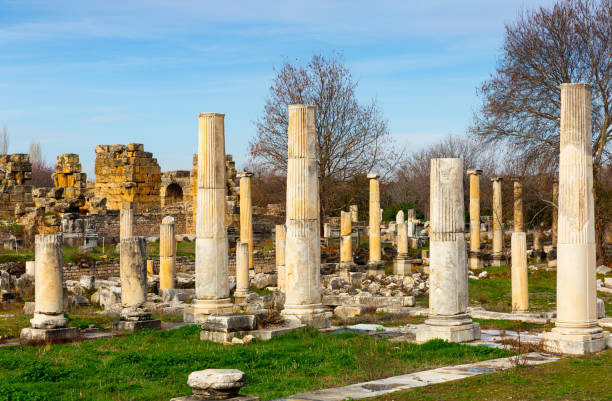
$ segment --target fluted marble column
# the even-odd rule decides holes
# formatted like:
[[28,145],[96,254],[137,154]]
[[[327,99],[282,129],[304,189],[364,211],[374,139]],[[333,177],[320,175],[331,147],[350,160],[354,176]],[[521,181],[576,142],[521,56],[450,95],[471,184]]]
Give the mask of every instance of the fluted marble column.
[[237,176],[240,180],[240,242],[246,243],[248,246],[248,269],[254,269],[253,256],[253,236],[252,213],[251,184],[251,178],[253,174],[249,172],[242,172],[237,174]]
[[287,185],[285,261],[286,273],[286,298],[282,315],[289,320],[298,320],[304,323],[316,326],[329,326],[329,321],[326,317],[321,303],[320,270],[319,196],[316,145],[315,106],[307,105],[289,105],[289,112]]
[[280,291],[285,292],[286,288],[286,269],[285,264],[286,232],[285,225],[276,225],[275,230],[275,254],[277,273],[277,279],[278,287]]
[[224,115],[215,113],[199,113],[197,191],[196,232],[196,253],[195,268],[196,272],[195,299],[193,303],[193,311],[195,323],[200,323],[210,314],[231,312],[234,308],[229,298],[228,269],[228,246],[225,219],[225,158]]
[[380,274],[384,273],[384,265],[381,259],[381,242],[380,225],[381,221],[380,202],[380,186],[379,175],[371,173],[367,175],[369,182],[369,187],[370,191],[369,196],[369,250],[368,273],[371,274]]
[[528,295],[528,278],[527,257],[526,234],[524,228],[524,221],[523,190],[522,184],[517,178],[514,182],[514,228],[511,239],[511,276],[512,298],[512,308],[514,312],[523,312],[527,310],[529,306]]
[[175,223],[174,218],[170,216],[165,216],[160,227],[160,273],[159,271],[160,283],[159,287],[160,292],[166,289],[175,289],[175,284],[176,269],[175,264],[176,247],[175,230]]
[[341,211],[341,225],[340,254],[340,271],[345,274],[353,268],[352,243],[352,216],[350,212]]
[[120,239],[125,237],[129,237],[133,236],[134,215],[133,204],[132,202],[122,202],[120,213]]
[[545,335],[545,347],[554,351],[577,355],[604,350],[609,333],[605,332],[597,325],[596,290],[594,212],[592,150],[591,103],[591,90],[589,85],[579,83],[561,85],[561,114],[559,180],[559,203],[557,261],[557,318],[553,331]]
[[492,266],[501,266],[504,262],[504,249],[503,226],[502,199],[502,177],[495,177],[491,179],[493,186],[493,203],[492,208],[493,232],[492,255]]
[[34,269],[35,283],[35,306],[33,318],[30,320],[32,327],[21,329],[21,339],[25,341],[44,341],[76,338],[78,334],[78,329],[66,327],[67,320],[64,316],[63,291],[63,245],[62,236],[58,234],[51,234],[47,235],[35,235],[35,265]]
[[236,245],[236,289],[234,293],[234,296],[236,303],[242,303],[249,293],[249,251],[247,243],[239,242]]
[[430,182],[430,253],[429,314],[425,324],[417,326],[416,341],[422,342],[435,338],[456,342],[470,341],[480,338],[480,327],[470,319],[466,312],[468,304],[468,280],[465,237],[464,233],[463,168],[462,160],[457,158],[443,158],[441,159],[431,159]]
[[483,261],[480,246],[481,248],[480,235],[480,175],[482,174],[482,170],[473,169],[466,171],[469,176],[470,188],[470,201],[469,205],[470,231],[469,269],[478,269],[483,267]]

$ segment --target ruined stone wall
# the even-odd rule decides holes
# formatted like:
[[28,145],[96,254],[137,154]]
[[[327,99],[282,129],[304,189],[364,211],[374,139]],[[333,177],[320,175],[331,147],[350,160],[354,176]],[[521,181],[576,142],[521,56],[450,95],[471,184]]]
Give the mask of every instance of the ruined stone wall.
[[161,176],[161,190],[160,195],[162,207],[171,205],[182,202],[193,202],[193,195],[191,177],[191,171],[183,170],[177,170],[175,171],[163,172]]
[[158,210],[161,205],[160,195],[161,183],[161,169],[157,162],[150,152],[145,152],[142,144],[131,144],[126,145],[98,145],[95,150],[96,154],[95,169],[96,178],[95,187],[95,196],[107,199],[106,206],[108,210],[119,210],[123,201],[133,202],[135,212]]
[[32,168],[28,154],[14,154],[10,155],[0,155],[0,219],[15,219],[17,215],[25,213],[25,209],[33,206],[31,181],[32,177]]

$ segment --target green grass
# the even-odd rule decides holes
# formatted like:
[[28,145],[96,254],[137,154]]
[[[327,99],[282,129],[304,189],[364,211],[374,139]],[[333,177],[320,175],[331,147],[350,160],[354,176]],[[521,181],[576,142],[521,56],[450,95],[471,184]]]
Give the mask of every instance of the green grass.
[[519,367],[497,373],[478,376],[466,379],[393,393],[368,400],[384,401],[389,400],[399,401],[420,400],[447,400],[451,401],[470,400],[612,400],[612,349],[587,358],[568,358],[555,362],[538,366],[528,367]]
[[335,334],[320,334],[317,330],[308,328],[266,342],[230,347],[199,340],[199,326],[187,326],[173,331],[144,331],[125,337],[42,347],[9,347],[0,349],[0,400],[52,400],[56,399],[119,400],[161,400],[192,393],[186,383],[189,372],[209,368],[236,368],[246,372],[248,383],[243,389],[242,393],[260,396],[264,400],[305,391],[342,385],[446,365],[494,358],[508,355],[508,351],[448,343],[438,340],[421,345],[398,343],[351,333]]
[[[177,242],[176,245],[177,245],[176,256],[180,257],[184,257],[195,258],[195,242]],[[152,242],[147,243],[147,254],[148,258],[159,258],[159,241]]]

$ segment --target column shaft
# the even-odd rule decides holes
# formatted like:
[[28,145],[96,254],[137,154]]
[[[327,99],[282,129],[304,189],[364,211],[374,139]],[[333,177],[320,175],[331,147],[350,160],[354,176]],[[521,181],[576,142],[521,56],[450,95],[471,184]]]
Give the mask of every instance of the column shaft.
[[284,292],[286,288],[286,277],[285,256],[285,252],[286,232],[285,225],[276,225],[275,230],[275,256],[276,260],[277,276],[278,286],[280,291]]
[[504,258],[503,229],[502,197],[502,177],[497,177],[492,179],[493,185],[493,203],[492,207],[493,215],[492,213],[493,225],[492,265],[497,266],[501,265]]
[[527,248],[526,243],[526,234],[523,232],[513,232],[511,239],[512,264],[511,271],[512,303],[512,310],[518,312],[527,311],[529,307],[528,286]]
[[369,207],[369,264],[381,264],[381,249],[380,226],[381,219],[380,206],[380,201],[379,174],[368,174],[369,184],[370,182]]
[[248,265],[249,269],[254,269],[253,252],[253,235],[252,214],[251,181],[252,173],[244,172],[242,173],[238,173],[237,176],[240,180],[240,242],[246,243],[248,246]]
[[246,297],[249,293],[249,253],[248,244],[241,242],[236,243],[236,290],[234,294],[235,298],[238,299]]
[[123,202],[122,207],[120,211],[120,239],[125,237],[129,237],[133,236],[133,225],[134,213],[133,206],[132,202]]
[[350,212],[341,211],[341,234],[340,257],[340,262],[345,263],[352,264],[353,260],[352,255],[352,235],[351,237],[352,229],[352,217]]
[[64,317],[63,298],[63,243],[61,235],[51,234],[47,235],[36,235],[35,240],[35,267],[34,271],[35,281],[35,311],[33,319],[31,319],[32,327],[37,328],[54,328],[65,327],[67,321]]
[[136,237],[132,236],[121,239],[120,247],[121,247],[120,267],[121,285],[121,303],[124,308],[139,308],[146,301],[147,287],[146,258],[146,244],[143,237]]
[[162,221],[160,228],[160,270],[159,274],[160,278],[160,291],[167,289],[175,289],[175,284],[176,269],[175,264],[176,247],[175,232],[175,225],[174,218],[170,216],[166,216]]

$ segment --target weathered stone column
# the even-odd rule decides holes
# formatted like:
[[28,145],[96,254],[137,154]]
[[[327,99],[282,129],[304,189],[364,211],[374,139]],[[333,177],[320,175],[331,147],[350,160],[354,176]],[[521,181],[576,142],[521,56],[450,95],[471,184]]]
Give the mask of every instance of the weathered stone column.
[[22,329],[21,338],[28,341],[75,338],[79,331],[75,328],[66,328],[67,320],[64,316],[63,299],[63,243],[61,235],[51,234],[47,235],[35,235],[35,266],[34,270],[35,282],[35,306],[33,319],[30,320],[32,327]]
[[235,303],[243,303],[245,299],[249,294],[249,251],[247,243],[239,242],[236,245],[236,289],[234,293]]
[[26,261],[25,266],[26,270],[26,274],[33,276],[35,276],[35,261]]
[[331,227],[330,223],[324,223],[323,226],[323,238],[327,239],[327,240],[331,238]]
[[483,267],[483,261],[481,252],[480,227],[480,175],[482,174],[482,170],[472,169],[467,171],[470,183],[470,202],[469,206],[470,222],[470,239],[469,262],[470,269],[479,269]]
[[543,239],[544,234],[542,228],[541,223],[537,223],[534,227],[533,240],[533,257],[535,262],[541,262],[544,256]]
[[286,286],[286,277],[285,256],[285,252],[286,232],[285,225],[276,225],[275,230],[275,254],[277,273],[277,279],[278,287],[281,292],[285,292]]
[[289,112],[287,185],[285,262],[286,270],[286,298],[282,315],[289,320],[297,320],[315,326],[329,326],[329,321],[326,317],[321,301],[320,271],[319,196],[316,145],[315,107],[308,105],[289,105]]
[[229,299],[228,268],[228,246],[225,219],[225,160],[224,115],[215,113],[200,113],[199,118],[198,160],[197,183],[196,257],[195,263],[196,279],[195,298],[193,302],[193,312],[195,324],[203,322],[207,315],[218,313],[228,313],[233,311],[233,306]]
[[146,267],[147,277],[152,277],[154,274],[154,262],[152,259],[148,259],[146,262]]
[[160,272],[159,270],[160,284],[159,286],[160,292],[166,289],[175,289],[175,284],[176,269],[175,264],[176,247],[175,230],[175,223],[174,218],[170,216],[166,216],[162,221],[160,228]]
[[591,100],[591,89],[586,83],[561,84],[561,113],[559,183],[559,208],[557,258],[557,319],[552,332],[545,334],[545,346],[553,351],[579,355],[602,350],[606,347],[606,339],[610,333],[605,332],[597,325],[596,292],[594,213],[592,153]]
[[243,172],[236,174],[240,181],[240,242],[248,244],[248,269],[254,269],[253,256],[253,236],[252,213],[251,182],[252,173],[248,172]]
[[381,247],[380,224],[381,220],[380,203],[380,189],[379,174],[368,174],[367,177],[369,180],[370,185],[369,204],[369,251],[368,274],[376,275],[384,273],[384,265],[381,259]]
[[493,202],[492,209],[493,213],[492,217],[493,223],[492,263],[492,266],[501,266],[504,262],[504,251],[503,224],[502,201],[502,177],[495,177],[490,180],[493,182]]
[[120,239],[127,237],[131,237],[133,234],[134,217],[133,202],[122,202],[122,206],[120,212]]
[[511,276],[512,298],[512,308],[514,312],[522,312],[527,311],[529,307],[528,292],[528,279],[527,256],[526,234],[524,228],[524,211],[522,191],[523,191],[522,183],[517,179],[514,182],[514,231],[511,238]]
[[466,312],[468,304],[468,278],[464,229],[463,172],[462,160],[457,158],[443,158],[439,159],[431,159],[430,182],[430,217],[431,221],[430,254],[429,314],[425,324],[417,326],[416,342],[423,342],[433,338],[439,338],[454,342],[470,341],[480,338],[480,327],[470,319]]
[[348,275],[348,272],[353,270],[354,266],[352,252],[352,216],[350,212],[341,211],[341,223],[340,256],[340,262],[339,266],[341,274]]
[[403,211],[399,211],[396,218],[397,230],[397,256],[394,262],[394,275],[407,275],[411,273],[411,264],[408,259],[409,258],[408,251],[409,244],[408,231],[408,223],[404,219]]
[[558,239],[558,207],[559,187],[559,183],[556,179],[553,181],[552,194],[552,201],[554,205],[552,212],[552,225],[551,229],[552,233],[552,241],[553,251],[556,251]]
[[351,217],[351,221],[352,223],[356,223],[359,222],[358,213],[358,205],[350,205],[349,208],[350,215]]
[[134,332],[146,328],[161,329],[161,320],[151,320],[151,312],[142,306],[147,300],[146,244],[144,237],[131,236],[122,238],[120,244],[120,267],[121,289],[121,300],[122,308],[120,316],[120,320],[113,323],[113,329],[117,330]]

